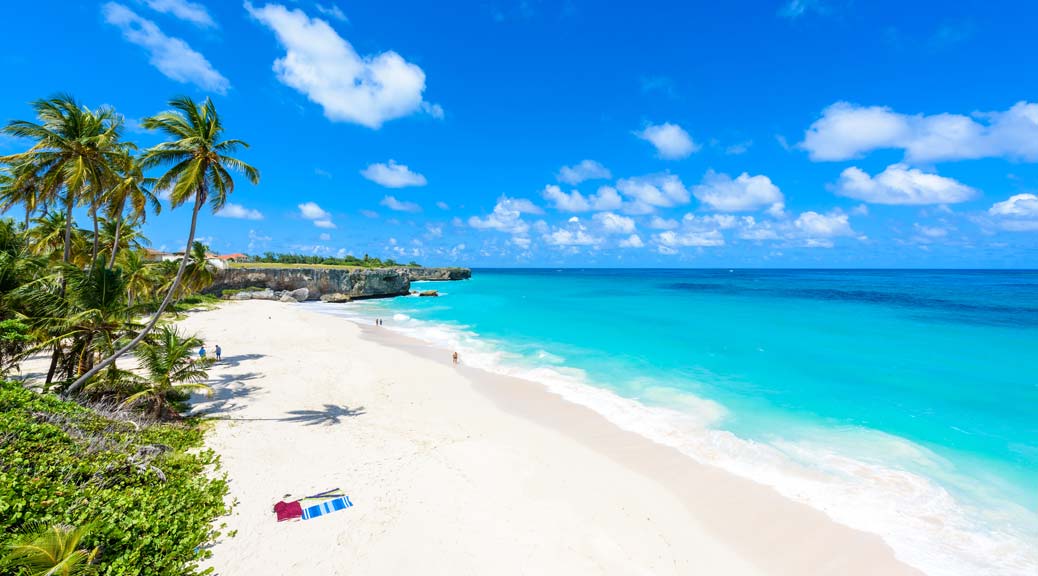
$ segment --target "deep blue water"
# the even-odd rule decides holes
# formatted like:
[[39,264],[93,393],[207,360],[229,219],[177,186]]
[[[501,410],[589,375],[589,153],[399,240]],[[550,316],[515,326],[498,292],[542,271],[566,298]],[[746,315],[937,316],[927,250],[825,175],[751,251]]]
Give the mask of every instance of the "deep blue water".
[[[694,456],[776,486],[783,492],[826,509],[840,521],[882,533],[900,554],[935,574],[969,573],[955,568],[983,566],[994,545],[1001,551],[994,574],[1011,574],[1037,566],[1030,538],[1038,533],[1038,271],[668,270],[476,270],[470,281],[430,285],[446,294],[439,298],[406,298],[362,304],[346,310],[395,318],[386,325],[462,350],[464,359],[490,369],[524,370],[531,379],[557,379],[611,392],[637,407],[662,408],[658,416],[676,426],[662,438]],[[946,527],[935,531],[926,523],[910,526],[913,518],[933,516]],[[647,435],[663,435],[661,425],[645,426]]]

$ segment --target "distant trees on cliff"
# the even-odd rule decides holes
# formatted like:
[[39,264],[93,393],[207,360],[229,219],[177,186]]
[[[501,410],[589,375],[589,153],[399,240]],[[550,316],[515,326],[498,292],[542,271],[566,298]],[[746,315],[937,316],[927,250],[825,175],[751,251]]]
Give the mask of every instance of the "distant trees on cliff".
[[334,257],[314,255],[302,255],[298,254],[266,252],[262,255],[250,255],[248,261],[256,263],[297,264],[322,265],[334,265],[373,268],[409,266],[410,267],[421,267],[417,262],[412,261],[405,265],[390,258],[384,259],[370,257],[368,254],[364,254],[363,258],[359,258],[352,255],[347,255],[343,257]]

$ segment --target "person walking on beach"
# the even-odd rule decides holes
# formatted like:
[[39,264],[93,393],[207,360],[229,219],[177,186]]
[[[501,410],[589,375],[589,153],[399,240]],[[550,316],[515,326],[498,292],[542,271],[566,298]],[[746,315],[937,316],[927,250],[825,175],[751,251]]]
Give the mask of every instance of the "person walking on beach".
[[452,361],[453,365],[457,366],[459,363],[459,356],[458,354],[455,350],[452,355]]
[[222,355],[222,351],[221,347],[217,344],[214,349],[215,355],[215,359],[217,362],[221,361]]
[[200,360],[205,360],[206,356],[206,350],[204,344],[200,347],[198,353]]

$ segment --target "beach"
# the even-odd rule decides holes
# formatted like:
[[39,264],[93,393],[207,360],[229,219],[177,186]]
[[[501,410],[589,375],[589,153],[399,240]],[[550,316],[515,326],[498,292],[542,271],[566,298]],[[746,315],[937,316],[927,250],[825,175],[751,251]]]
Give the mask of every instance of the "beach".
[[[436,349],[393,332],[314,312],[301,305],[246,300],[191,314],[178,325],[223,349],[224,359],[210,370],[213,396],[196,398],[192,411],[213,417],[206,444],[219,454],[235,505],[206,565],[221,575],[314,573],[355,574],[914,574],[879,537],[847,528],[815,509],[785,498],[766,486],[702,464],[674,450],[619,428],[591,410],[566,401],[536,383],[497,375],[450,363],[450,351]],[[341,487],[355,506],[309,521],[277,523],[271,507],[289,493],[293,498]]]

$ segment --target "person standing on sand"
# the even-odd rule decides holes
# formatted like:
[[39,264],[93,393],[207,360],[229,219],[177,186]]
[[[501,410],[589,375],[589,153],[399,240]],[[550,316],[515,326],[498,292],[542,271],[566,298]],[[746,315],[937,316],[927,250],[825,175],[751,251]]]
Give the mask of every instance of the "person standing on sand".
[[204,344],[199,348],[198,355],[200,359],[200,360],[204,360],[206,357],[206,350]]
[[221,347],[217,344],[214,349],[215,355],[215,359],[217,362],[221,361],[222,355],[222,351]]
[[453,365],[457,366],[459,363],[459,356],[458,354],[455,350],[452,355],[452,361]]

